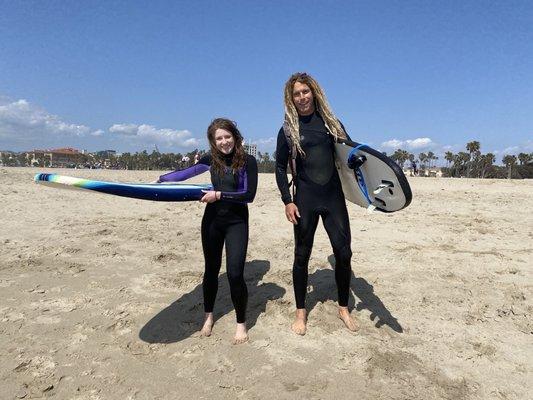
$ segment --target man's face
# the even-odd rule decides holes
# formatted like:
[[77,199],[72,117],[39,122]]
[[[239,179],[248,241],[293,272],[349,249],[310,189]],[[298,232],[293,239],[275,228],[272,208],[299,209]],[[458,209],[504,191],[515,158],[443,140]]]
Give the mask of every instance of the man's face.
[[304,116],[311,115],[315,110],[313,93],[307,84],[295,82],[292,93],[293,101],[295,105],[299,115]]

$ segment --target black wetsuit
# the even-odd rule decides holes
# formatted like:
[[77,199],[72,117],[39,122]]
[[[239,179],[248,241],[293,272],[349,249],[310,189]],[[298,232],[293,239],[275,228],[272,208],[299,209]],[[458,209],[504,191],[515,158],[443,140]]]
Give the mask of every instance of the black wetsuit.
[[[225,158],[227,168],[222,177],[211,170],[211,180],[215,191],[221,191],[221,200],[207,204],[202,221],[201,229],[202,243],[205,261],[205,270],[203,281],[204,309],[206,313],[213,311],[215,301],[218,289],[218,277],[221,266],[223,245],[226,245],[226,266],[232,301],[235,308],[238,323],[245,323],[248,294],[243,274],[247,249],[249,228],[247,203],[252,202],[255,196],[257,187],[257,163],[253,156],[247,155],[245,167],[233,175],[230,167],[233,157],[233,153]],[[187,169],[173,172],[160,177],[159,181],[180,181],[208,170],[211,163],[211,157],[209,153],[200,159],[197,164]]]
[[306,156],[297,155],[296,162],[297,175],[295,180],[296,190],[295,199],[291,196],[287,174],[287,167],[289,159],[289,147],[282,128],[278,133],[276,155],[276,179],[284,204],[295,202],[300,214],[298,224],[294,226],[295,242],[295,257],[293,267],[293,283],[297,308],[304,308],[308,277],[308,265],[319,217],[321,217],[332,246],[335,258],[335,275],[338,291],[338,301],[340,306],[348,306],[351,271],[350,261],[352,254],[350,246],[351,238],[349,219],[341,184],[334,162],[334,138],[328,132],[320,115],[316,112],[309,116],[299,116],[301,146]]

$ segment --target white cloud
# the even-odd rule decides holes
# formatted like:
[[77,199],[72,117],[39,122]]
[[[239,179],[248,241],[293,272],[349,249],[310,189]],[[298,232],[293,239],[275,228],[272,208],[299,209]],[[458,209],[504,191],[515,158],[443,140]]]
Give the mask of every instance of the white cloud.
[[12,139],[18,141],[25,141],[32,140],[36,142],[43,142],[47,139],[54,139],[58,137],[72,136],[81,137],[92,134],[98,135],[98,131],[92,131],[90,127],[83,125],[72,124],[64,121],[58,116],[49,113],[45,110],[34,105],[23,99],[15,101],[11,101],[4,97],[0,97],[0,137],[7,139]]
[[403,141],[399,140],[395,138],[384,142],[381,145],[382,147],[392,149],[407,148],[405,149],[414,150],[434,148],[437,145],[429,138],[425,137],[423,138],[410,139]]
[[130,135],[134,136],[137,135],[138,131],[138,126],[134,124],[115,124],[109,128],[109,132],[114,133],[116,133],[124,135]]
[[497,154],[505,155],[510,154],[517,154],[521,151],[519,146],[511,146],[499,151],[498,150],[494,153]]
[[277,137],[275,136],[271,136],[269,137],[261,138],[252,140],[246,143],[249,143],[257,145],[257,147],[258,151],[263,152],[274,152],[276,147],[277,141]]
[[430,147],[434,145],[434,144],[430,138],[424,137],[426,138],[419,138],[412,140],[406,140],[407,147],[411,149],[421,149]]
[[489,152],[493,153],[495,156],[502,157],[508,155],[517,155],[520,153],[529,153],[533,152],[533,140],[528,140],[518,145],[512,146],[507,147],[503,149],[494,149]]
[[191,137],[192,135],[190,131],[186,130],[177,130],[168,128],[160,129],[150,125],[144,124],[139,125],[133,124],[114,124],[109,128],[109,132],[125,136],[138,138],[139,140],[156,142],[171,145],[185,147],[190,147],[197,146],[199,143],[198,139]]
[[191,147],[196,146],[200,143],[199,142],[196,138],[189,138],[183,142],[183,146],[187,147]]
[[401,147],[402,146],[404,142],[401,141],[397,139],[392,139],[388,141],[382,143],[381,146],[387,148],[392,148],[396,149]]
[[270,145],[277,142],[277,138],[272,136],[267,138],[262,138],[256,141],[257,144],[264,145]]

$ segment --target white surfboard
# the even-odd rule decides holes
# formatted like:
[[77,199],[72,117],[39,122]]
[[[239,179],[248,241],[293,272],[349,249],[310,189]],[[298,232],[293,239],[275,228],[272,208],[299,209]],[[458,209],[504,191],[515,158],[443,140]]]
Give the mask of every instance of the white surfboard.
[[408,182],[401,168],[390,158],[366,145],[341,139],[335,146],[335,159],[345,198],[353,203],[370,210],[376,209],[386,212],[392,212],[400,210],[408,206],[412,199],[412,193]]

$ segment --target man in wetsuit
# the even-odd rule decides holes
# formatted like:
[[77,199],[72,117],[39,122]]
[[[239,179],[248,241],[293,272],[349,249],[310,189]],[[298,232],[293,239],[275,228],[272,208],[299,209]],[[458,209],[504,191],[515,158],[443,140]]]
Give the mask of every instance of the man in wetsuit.
[[[316,81],[307,73],[296,73],[291,76],[285,86],[284,96],[285,108],[285,118],[284,125],[278,134],[276,153],[276,179],[285,207],[286,218],[294,225],[295,243],[295,256],[293,266],[293,283],[297,308],[292,330],[299,335],[306,334],[307,316],[305,305],[308,277],[308,265],[319,217],[321,217],[332,246],[335,258],[335,278],[338,290],[339,316],[349,330],[356,331],[358,326],[348,309],[348,304],[351,273],[351,235],[347,210],[340,180],[334,162],[334,142],[339,139],[346,139],[347,135],[342,125],[333,114],[322,90]],[[293,181],[296,190],[293,198],[287,176],[287,166],[290,161],[294,170]]]

